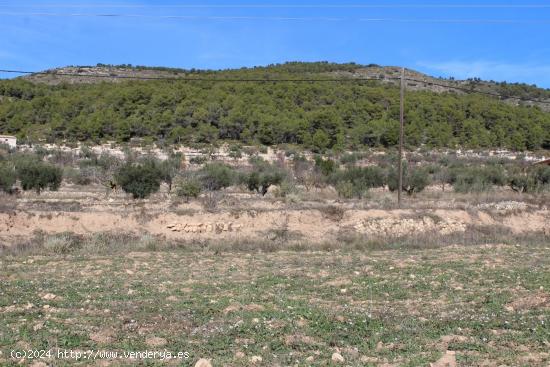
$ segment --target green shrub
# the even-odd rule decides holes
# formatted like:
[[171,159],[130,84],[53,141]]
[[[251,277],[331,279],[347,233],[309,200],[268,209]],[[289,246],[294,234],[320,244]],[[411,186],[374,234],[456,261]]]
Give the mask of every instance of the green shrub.
[[162,173],[156,165],[150,162],[136,164],[128,163],[118,169],[115,175],[115,179],[125,192],[132,194],[134,199],[147,197],[151,194],[159,191],[160,185],[162,178]]
[[174,178],[178,172],[181,164],[181,158],[177,156],[172,157],[167,159],[157,164],[157,166],[161,174],[161,180],[168,185],[168,191],[171,191]]
[[352,165],[356,163],[359,159],[362,159],[362,155],[361,155],[358,153],[349,153],[342,155],[340,158],[340,163],[344,164],[345,165]]
[[229,147],[229,154],[228,152],[229,157],[233,158],[234,159],[238,159],[242,158],[242,150],[240,145],[233,145]]
[[383,170],[378,167],[372,166],[374,167],[352,167],[345,170],[340,170],[333,173],[329,179],[330,183],[335,187],[341,197],[348,198],[348,199],[354,197],[361,198],[365,196],[369,189],[384,186],[385,182],[385,175]]
[[324,131],[322,130],[318,130],[313,134],[312,139],[312,147],[315,152],[322,152],[324,151],[331,146],[331,139],[329,135]]
[[501,166],[491,165],[493,166],[478,166],[453,168],[450,172],[450,180],[455,191],[463,193],[474,192],[482,192],[490,190],[494,186],[503,186],[508,182],[504,170]]
[[217,191],[227,187],[231,186],[234,182],[235,175],[233,169],[223,164],[219,163],[212,163],[204,166],[199,173],[199,178],[203,188],[209,191]]
[[0,166],[0,190],[9,193],[11,192],[12,188],[16,181],[16,174],[13,166],[3,162]]
[[92,183],[93,171],[94,167],[89,167],[77,169],[66,167],[63,173],[65,180],[73,184],[78,185],[88,185]]
[[333,160],[329,159],[323,159],[323,158],[319,156],[315,158],[315,170],[319,172],[325,176],[328,176],[333,173],[336,169],[336,164]]
[[190,164],[201,165],[207,162],[208,160],[209,159],[205,156],[196,156],[198,157],[194,157],[190,158],[189,162]]
[[525,173],[523,172],[519,172],[511,173],[508,178],[508,184],[514,191],[519,192],[535,192],[543,190],[550,188],[550,167],[538,167]]
[[509,184],[510,188],[515,191],[520,193],[532,191],[536,185],[534,179],[530,176],[526,174],[517,173],[509,176],[508,181],[509,179]]
[[115,156],[108,153],[103,152],[99,157],[96,164],[104,170],[107,171],[111,169],[115,169],[121,166],[122,165],[122,161],[120,159]]
[[[346,199],[351,199],[356,196],[358,196],[357,189],[354,185],[354,184],[348,181],[344,181],[346,182],[338,182],[335,187],[339,197]],[[358,194],[361,195],[361,193]]]
[[268,191],[269,187],[273,185],[277,185],[281,183],[285,175],[280,171],[276,169],[270,170],[253,171],[245,177],[247,187],[251,191],[256,191],[264,196]]
[[21,183],[23,190],[35,190],[39,195],[42,190],[47,188],[53,191],[58,190],[61,184],[63,176],[61,168],[45,163],[37,159],[29,158],[27,159],[22,159],[16,167],[17,175]]
[[258,147],[259,152],[262,154],[267,154],[268,152],[268,147],[264,145],[262,145]]
[[179,184],[176,189],[176,193],[178,197],[184,197],[188,202],[190,198],[197,198],[200,194],[202,189],[201,184],[198,180],[194,179],[187,179]]
[[538,185],[546,185],[550,184],[550,166],[542,166],[536,168],[533,174],[535,180]]
[[245,174],[241,177],[241,182],[245,184],[250,191],[256,191],[264,196],[268,191],[269,187],[273,185],[280,185],[286,175],[280,168],[272,164],[266,162],[262,159],[255,159],[250,161],[254,167],[252,172]]
[[423,169],[416,169],[412,171],[410,175],[407,175],[406,179],[404,182],[404,188],[406,192],[410,195],[423,191],[431,182],[430,177],[428,170],[421,168]]
[[279,198],[284,198],[292,194],[294,194],[298,192],[297,187],[296,189],[295,183],[287,179],[285,179],[280,183],[278,188],[275,192],[275,196]]
[[[429,185],[431,181],[428,169],[424,167],[416,167],[410,170],[407,165],[403,165],[403,189],[409,196],[422,191]],[[388,187],[391,192],[398,190],[398,168],[391,168],[388,173],[387,180]]]

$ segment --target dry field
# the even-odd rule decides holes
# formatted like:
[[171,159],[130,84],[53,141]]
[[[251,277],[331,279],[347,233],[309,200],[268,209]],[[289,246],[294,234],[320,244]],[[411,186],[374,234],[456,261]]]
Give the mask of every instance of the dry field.
[[189,353],[189,359],[171,361],[118,359],[78,360],[49,358],[39,361],[24,360],[22,365],[194,365],[199,358],[208,358],[214,366],[285,366],[292,365],[411,366],[444,365],[481,366],[547,366],[550,361],[550,249],[544,238],[511,245],[450,246],[423,249],[300,251],[256,252],[252,253],[172,250],[158,251],[113,252],[108,255],[87,255],[4,257],[0,263],[0,365],[17,366],[21,361],[10,359],[9,351],[30,349],[131,351],[154,350]]

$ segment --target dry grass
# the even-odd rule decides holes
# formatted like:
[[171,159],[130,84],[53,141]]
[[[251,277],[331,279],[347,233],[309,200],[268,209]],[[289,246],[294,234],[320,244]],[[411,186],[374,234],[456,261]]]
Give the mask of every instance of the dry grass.
[[432,249],[456,245],[472,247],[490,243],[515,245],[519,243],[531,246],[547,246],[550,240],[548,235],[543,232],[532,232],[521,234],[516,234],[498,225],[486,226],[469,226],[464,233],[441,234],[437,232],[428,232],[400,237],[392,236],[370,236],[359,233],[352,229],[342,228],[336,235],[336,241],[312,243],[300,233],[289,230],[288,224],[283,221],[280,225],[266,232],[263,240],[242,238],[231,240],[198,239],[192,240],[168,240],[160,236],[138,235],[134,233],[106,232],[83,236],[72,233],[48,234],[37,231],[27,238],[8,244],[0,245],[0,256],[7,257],[37,255],[60,255],[73,254],[86,256],[93,254],[117,254],[133,251],[176,251],[198,253],[206,252],[247,253],[254,253],[284,251],[360,251],[403,249]]

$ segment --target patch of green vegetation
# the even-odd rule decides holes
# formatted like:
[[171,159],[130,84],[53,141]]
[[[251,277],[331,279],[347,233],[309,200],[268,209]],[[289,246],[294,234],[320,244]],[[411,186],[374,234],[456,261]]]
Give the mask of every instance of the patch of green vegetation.
[[[165,143],[188,144],[212,144],[219,140],[269,145],[292,144],[319,152],[329,149],[340,151],[344,148],[379,147],[394,147],[398,142],[399,90],[397,85],[377,82],[335,83],[327,80],[314,83],[239,83],[228,80],[222,83],[178,81],[130,81],[115,83],[49,85],[16,79],[0,82],[0,112],[0,130],[34,142],[40,140],[55,141],[64,140],[97,142],[108,140],[127,142],[134,138]],[[524,105],[515,106],[481,94],[436,93],[427,91],[409,91],[407,97],[406,111],[407,121],[406,129],[407,143],[411,146],[450,147],[461,146],[473,148],[505,147],[517,150],[550,148],[550,114],[538,108]],[[350,72],[362,66],[353,64],[310,63],[289,63],[259,68],[217,71],[191,70],[188,77],[200,76],[218,79],[334,79],[333,72]],[[520,85],[501,84],[494,88],[507,95],[532,96],[541,94],[548,98],[548,91]],[[471,86],[483,89],[487,84],[471,81]],[[159,68],[170,73],[179,73],[183,71]],[[232,156],[239,157],[238,150],[233,150]]]

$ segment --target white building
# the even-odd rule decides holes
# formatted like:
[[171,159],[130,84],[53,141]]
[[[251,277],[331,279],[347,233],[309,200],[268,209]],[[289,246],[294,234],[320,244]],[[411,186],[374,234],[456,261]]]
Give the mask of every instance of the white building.
[[7,145],[11,148],[16,148],[16,141],[17,141],[15,136],[4,135],[0,135],[0,144],[5,144]]

